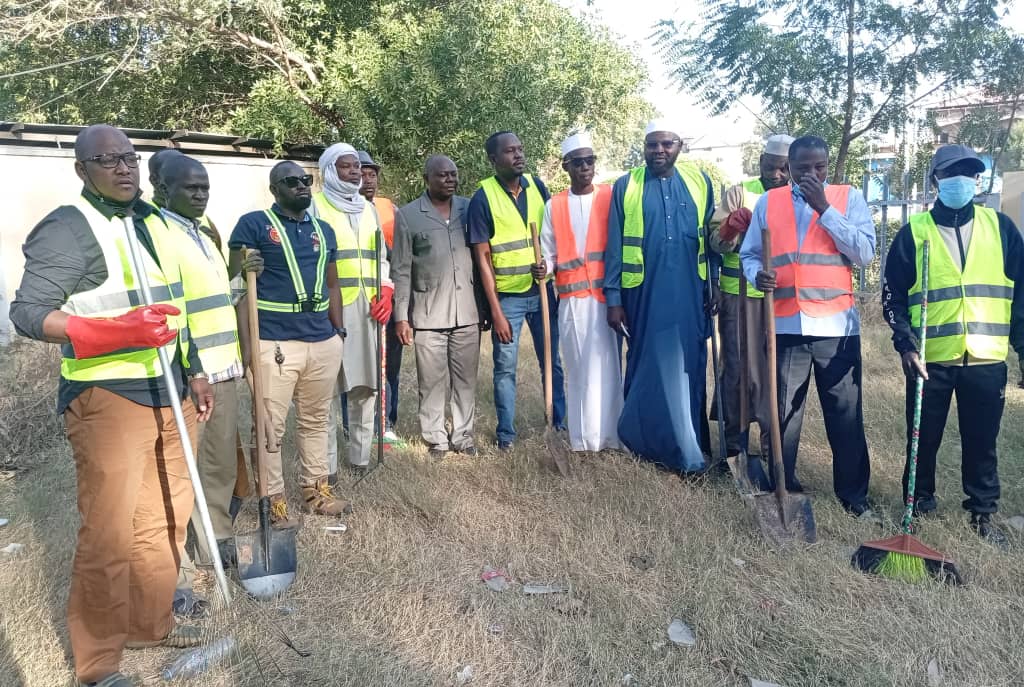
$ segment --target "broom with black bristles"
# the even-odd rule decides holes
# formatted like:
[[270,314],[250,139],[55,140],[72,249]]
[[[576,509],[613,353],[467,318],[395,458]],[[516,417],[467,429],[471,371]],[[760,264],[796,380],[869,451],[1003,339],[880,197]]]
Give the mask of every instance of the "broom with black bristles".
[[[962,580],[953,562],[945,555],[928,547],[911,535],[915,497],[917,461],[924,383],[924,377],[917,373],[911,445],[908,457],[908,478],[906,502],[901,527],[901,534],[882,540],[867,542],[860,546],[851,559],[854,566],[864,571],[897,580],[913,583],[918,583],[927,579],[930,575],[950,584],[962,584]],[[925,357],[929,264],[929,241],[925,240],[922,245],[922,261],[920,323],[920,359],[924,365]]]

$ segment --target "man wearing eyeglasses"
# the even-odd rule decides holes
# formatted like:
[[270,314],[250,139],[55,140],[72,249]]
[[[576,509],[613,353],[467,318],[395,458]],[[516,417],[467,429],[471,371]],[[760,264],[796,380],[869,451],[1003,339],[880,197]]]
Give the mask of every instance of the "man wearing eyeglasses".
[[621,351],[617,335],[606,327],[607,310],[602,288],[604,283],[604,256],[607,239],[611,186],[593,183],[597,160],[590,135],[585,132],[570,136],[561,143],[562,167],[569,175],[571,187],[551,198],[546,205],[542,233],[543,273],[536,275],[541,279],[552,272],[555,276],[555,289],[558,295],[559,339],[568,383],[566,390],[568,429],[571,448],[575,451],[596,451],[622,448],[618,438],[617,426],[622,407]]
[[623,410],[619,423],[619,438],[628,449],[644,458],[683,473],[703,470],[709,441],[705,409],[706,339],[710,332],[709,310],[715,305],[707,296],[707,280],[716,278],[708,262],[703,231],[715,208],[710,179],[694,164],[677,160],[681,150],[680,127],[668,120],[656,120],[647,125],[644,144],[646,166],[633,169],[614,183],[609,219],[604,288],[608,311],[607,324],[628,340]]
[[246,248],[256,248],[264,258],[264,270],[258,277],[256,298],[259,312],[260,361],[255,361],[263,375],[264,401],[269,415],[268,448],[268,488],[271,504],[271,519],[276,528],[291,527],[298,523],[290,517],[284,486],[281,447],[290,406],[294,401],[296,417],[296,441],[303,512],[331,516],[340,514],[345,506],[329,486],[327,449],[330,406],[341,361],[345,333],[335,263],[336,244],[333,227],[309,214],[313,179],[298,164],[284,160],[270,171],[270,190],[276,201],[270,209],[241,216],[229,239],[231,273],[237,273]]
[[[10,312],[19,334],[62,345],[61,377],[56,408],[64,417],[76,467],[80,525],[68,601],[68,626],[77,679],[86,686],[129,687],[133,683],[118,670],[124,649],[158,645],[182,648],[199,644],[202,636],[197,627],[176,625],[171,608],[188,519],[195,501],[181,444],[156,349],[164,346],[172,363],[172,375],[181,381],[182,409],[195,448],[195,422],[208,419],[214,408],[213,396],[195,346],[178,333],[186,326],[186,308],[174,235],[151,205],[140,200],[138,157],[124,132],[103,124],[82,129],[75,142],[75,171],[83,183],[82,195],[74,204],[57,208],[37,225],[24,244],[25,273]],[[137,308],[141,298],[126,248],[125,217],[139,240],[145,272],[157,303]],[[190,390],[199,408],[187,397]]]
[[[313,212],[334,226],[338,248],[336,259],[340,300],[349,329],[342,368],[338,383],[339,391],[347,394],[349,413],[348,464],[357,473],[364,472],[369,465],[378,395],[376,323],[386,324],[390,318],[393,305],[393,290],[385,245],[378,246],[379,219],[375,207],[360,194],[362,175],[357,151],[348,143],[337,143],[325,150],[318,161],[324,188],[313,197]],[[331,469],[336,471],[338,462],[337,433],[335,429],[330,436],[329,460]],[[336,401],[331,417],[335,428],[339,414]],[[378,260],[381,277],[380,293],[376,283]]]
[[519,335],[524,321],[528,324],[542,374],[544,365],[542,316],[551,320],[552,338],[553,423],[556,428],[564,428],[565,404],[563,374],[558,353],[557,300],[549,282],[544,285],[548,290],[549,313],[541,313],[539,289],[532,273],[535,263],[530,224],[535,223],[539,232],[543,220],[544,204],[549,198],[548,190],[536,176],[525,172],[526,162],[523,144],[515,133],[504,131],[489,136],[484,146],[496,174],[482,181],[471,199],[468,211],[467,242],[472,248],[481,283],[491,313],[494,378],[494,400],[497,417],[496,437],[498,450],[512,451],[515,438],[516,373],[519,348]]

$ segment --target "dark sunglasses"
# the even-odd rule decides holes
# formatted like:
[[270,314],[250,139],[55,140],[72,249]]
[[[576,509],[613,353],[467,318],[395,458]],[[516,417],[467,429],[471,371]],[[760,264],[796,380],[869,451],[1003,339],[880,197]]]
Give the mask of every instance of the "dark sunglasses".
[[679,139],[666,139],[658,141],[656,140],[649,141],[645,141],[645,148],[650,150],[663,149],[670,149],[679,142]]
[[597,155],[590,155],[592,156],[568,158],[567,162],[573,167],[578,169],[584,166],[594,166],[597,160]]
[[107,154],[102,154],[79,160],[81,162],[93,162],[105,169],[114,169],[122,162],[129,168],[137,168],[142,157],[136,153],[125,153],[121,154],[109,153]]
[[288,176],[280,179],[278,183],[282,183],[289,188],[296,188],[301,185],[308,187],[312,186],[314,178],[312,175],[305,175],[301,176]]

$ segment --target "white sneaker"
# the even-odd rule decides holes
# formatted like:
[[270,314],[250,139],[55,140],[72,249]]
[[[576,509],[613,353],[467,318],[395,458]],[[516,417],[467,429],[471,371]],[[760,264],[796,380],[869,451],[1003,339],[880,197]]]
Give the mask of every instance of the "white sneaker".
[[399,441],[399,438],[393,430],[389,429],[384,432],[383,437],[384,441],[390,443]]

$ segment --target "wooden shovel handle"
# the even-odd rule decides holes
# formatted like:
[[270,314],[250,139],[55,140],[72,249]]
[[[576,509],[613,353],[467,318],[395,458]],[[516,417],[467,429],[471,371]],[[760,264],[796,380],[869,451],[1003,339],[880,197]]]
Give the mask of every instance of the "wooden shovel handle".
[[[259,331],[257,296],[257,275],[251,271],[246,272],[248,320],[250,357],[250,370],[253,394],[253,415],[254,419],[257,480],[258,497],[262,498],[268,496],[267,441],[261,351]],[[249,249],[244,248],[243,257]]]
[[[544,345],[544,390],[546,419],[549,426],[553,427],[553,409],[552,350],[548,297],[546,284],[543,280],[539,285],[541,315]],[[542,255],[536,222],[530,222],[530,227],[536,264],[542,264]]]
[[[769,389],[770,417],[770,424],[775,484],[775,492],[781,503],[786,498],[785,472],[782,454],[781,430],[778,407],[777,364],[776,327],[773,290],[764,291],[764,304],[767,345],[767,372]],[[770,230],[766,227],[762,231],[762,263],[764,271],[770,271],[772,255]]]

